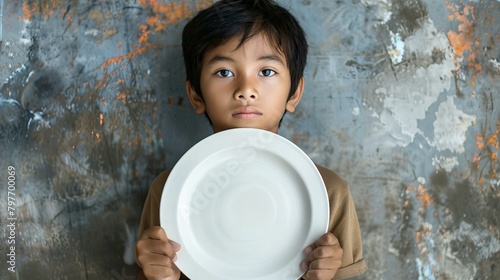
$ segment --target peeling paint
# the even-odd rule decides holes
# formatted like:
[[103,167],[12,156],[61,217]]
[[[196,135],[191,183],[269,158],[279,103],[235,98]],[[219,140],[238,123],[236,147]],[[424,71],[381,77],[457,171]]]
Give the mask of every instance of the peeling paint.
[[389,11],[385,13],[383,18],[381,22],[381,24],[387,24],[387,23],[391,18],[393,13],[390,11]]
[[360,112],[360,111],[359,107],[356,107],[352,109],[352,115],[355,116],[359,116]]
[[419,273],[418,280],[432,280],[436,279],[433,274],[432,271],[433,271],[432,266],[434,264],[424,264],[420,258],[416,258],[415,260],[417,265],[417,270]]
[[391,60],[394,65],[401,63],[403,61],[404,51],[405,45],[401,38],[401,36],[398,32],[394,34],[391,30],[390,32],[391,40],[391,45],[387,46],[388,53]]
[[432,166],[445,170],[447,172],[452,172],[454,168],[458,166],[459,164],[458,159],[456,156],[452,157],[439,156],[435,156],[432,160]]
[[[403,72],[395,81],[388,77],[380,77],[380,84],[387,84],[391,86],[387,87],[379,87],[375,91],[383,102],[384,110],[380,118],[396,141],[395,144],[399,146],[405,146],[411,143],[416,135],[422,133],[418,127],[417,121],[425,119],[427,110],[438,98],[441,93],[450,89],[452,78],[452,71],[454,67],[451,50],[446,37],[443,33],[437,31],[435,25],[429,20],[422,23],[421,28],[416,31],[415,34],[407,38],[408,52],[416,54],[418,61],[422,61],[425,65],[414,70],[403,69],[409,73]],[[432,60],[432,54],[435,49],[439,49],[443,51],[444,55],[444,60],[439,64],[433,64],[425,61]],[[420,86],[425,83],[425,87]]]
[[500,62],[498,62],[496,58],[494,59],[492,59],[489,61],[492,67],[496,69],[498,71],[500,71]]
[[459,110],[454,103],[452,97],[448,97],[446,101],[441,104],[436,114],[436,119],[434,122],[434,140],[438,151],[448,150],[457,153],[464,153],[464,144],[466,140],[466,132],[471,125],[475,123],[476,117],[468,115]]
[[460,226],[458,231],[454,232],[453,237],[460,241],[464,241],[469,240],[473,242],[476,247],[477,247],[478,251],[475,255],[475,260],[479,262],[480,261],[489,258],[493,254],[500,251],[500,241],[493,235],[491,231],[485,230],[474,229],[471,225],[465,222],[461,222]]

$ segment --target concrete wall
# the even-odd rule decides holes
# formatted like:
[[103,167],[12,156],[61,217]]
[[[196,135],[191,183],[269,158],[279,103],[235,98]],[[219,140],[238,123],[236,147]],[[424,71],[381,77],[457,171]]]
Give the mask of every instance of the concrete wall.
[[[500,1],[454,0],[282,0],[305,26],[311,47],[306,72],[306,92],[297,112],[286,116],[280,134],[294,141],[315,161],[337,171],[348,180],[356,203],[364,240],[364,253],[370,269],[361,279],[500,279],[500,180],[499,176],[500,88]],[[188,148],[211,132],[204,118],[194,114],[185,97],[180,46],[180,33],[185,22],[196,10],[210,5],[212,1],[110,0],[2,0],[1,5],[0,90],[0,169],[1,279],[131,279],[135,272],[133,249],[139,217],[148,186],[160,171],[173,165]],[[15,273],[8,270],[10,263],[12,252],[15,256]],[[10,240],[15,240],[15,251],[10,250]]]

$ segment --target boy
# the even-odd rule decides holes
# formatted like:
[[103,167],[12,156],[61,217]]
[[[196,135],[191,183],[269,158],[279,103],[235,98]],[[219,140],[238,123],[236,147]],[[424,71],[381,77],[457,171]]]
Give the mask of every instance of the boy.
[[[270,0],[255,0],[237,1],[221,0],[210,7],[199,12],[183,29],[182,44],[187,76],[186,88],[189,99],[197,114],[205,114],[211,123],[214,133],[233,128],[245,127],[258,128],[277,133],[280,124],[285,112],[293,112],[301,99],[304,87],[303,71],[305,66],[308,46],[303,30],[293,16],[285,9]],[[368,268],[362,256],[361,236],[355,209],[347,184],[336,173],[318,165],[317,167],[325,183],[330,200],[330,219],[328,232],[304,250],[306,257],[300,267],[305,273],[302,279],[342,279],[363,273]],[[142,269],[139,279],[187,279],[175,265],[177,251],[181,249],[181,245],[168,239],[166,232],[159,226],[159,202],[164,184],[168,176],[168,170],[156,177],[149,191],[144,207],[136,250],[137,262]]]

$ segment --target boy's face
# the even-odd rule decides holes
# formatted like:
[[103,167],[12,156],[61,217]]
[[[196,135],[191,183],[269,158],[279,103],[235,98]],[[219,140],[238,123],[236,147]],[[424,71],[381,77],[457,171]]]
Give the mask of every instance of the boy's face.
[[300,80],[299,85],[293,96],[287,101],[291,85],[290,73],[287,66],[285,57],[272,46],[263,34],[256,34],[237,49],[240,40],[238,38],[231,40],[207,52],[203,57],[200,84],[203,100],[192,88],[188,80],[186,86],[190,101],[198,114],[207,113],[211,121],[214,132],[235,128],[258,128],[277,133],[280,121],[285,111],[293,112],[300,100],[303,91],[304,79]]

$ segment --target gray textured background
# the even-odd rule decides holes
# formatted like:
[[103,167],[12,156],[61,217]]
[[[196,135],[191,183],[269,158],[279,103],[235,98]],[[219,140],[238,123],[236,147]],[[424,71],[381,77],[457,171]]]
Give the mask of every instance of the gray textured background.
[[[364,242],[364,254],[370,269],[361,279],[500,279],[499,171],[500,96],[500,1],[458,0],[313,0],[282,0],[283,4],[295,14],[306,30],[311,47],[307,66],[305,96],[296,113],[287,115],[280,133],[296,143],[316,162],[337,171],[349,182],[358,211]],[[32,0],[26,1],[0,0],[0,76],[3,80],[0,92],[0,175],[1,272],[1,279],[131,279],[135,272],[133,250],[140,213],[149,184],[160,171],[172,166],[187,149],[211,132],[207,122],[190,108],[184,93],[184,74],[180,46],[180,32],[188,17],[212,1],[122,0]],[[16,168],[16,273],[8,272],[7,166]]]

